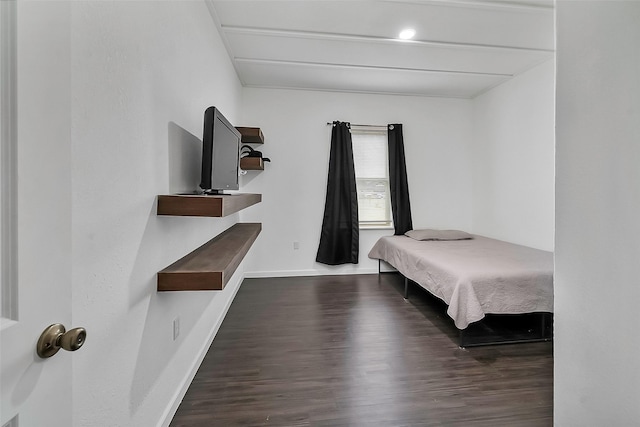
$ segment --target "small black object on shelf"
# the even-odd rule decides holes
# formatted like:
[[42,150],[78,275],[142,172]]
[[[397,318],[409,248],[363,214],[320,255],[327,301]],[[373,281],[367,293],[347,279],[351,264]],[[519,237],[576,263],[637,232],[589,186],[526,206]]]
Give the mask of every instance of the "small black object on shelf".
[[262,160],[266,162],[272,161],[268,158],[263,157],[263,156],[262,152],[254,149],[251,146],[247,145],[243,145],[241,151],[241,158],[247,157],[262,158]]

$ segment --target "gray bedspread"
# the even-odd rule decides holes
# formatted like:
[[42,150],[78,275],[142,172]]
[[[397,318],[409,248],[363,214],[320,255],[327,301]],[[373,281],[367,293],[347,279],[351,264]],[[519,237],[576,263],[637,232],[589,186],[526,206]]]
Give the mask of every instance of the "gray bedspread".
[[516,314],[553,311],[553,253],[475,235],[472,240],[443,241],[420,241],[404,236],[388,236],[380,238],[368,254],[369,258],[385,260],[406,277],[417,283],[448,304],[447,312],[459,329],[465,329],[470,323],[480,320],[487,314]]

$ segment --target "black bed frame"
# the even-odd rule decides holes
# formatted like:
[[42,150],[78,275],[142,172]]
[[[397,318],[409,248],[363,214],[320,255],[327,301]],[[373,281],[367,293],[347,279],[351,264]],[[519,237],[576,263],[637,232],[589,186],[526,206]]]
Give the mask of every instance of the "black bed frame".
[[[459,330],[459,347],[464,348],[484,346],[524,343],[547,342],[552,341],[552,328],[549,328],[553,319],[552,313],[540,312],[534,313],[539,319],[540,332],[539,336],[513,339],[499,339],[492,341],[488,341],[474,342],[469,340],[468,331],[469,327]],[[404,279],[404,293],[403,298],[408,301],[409,295],[409,279],[397,270],[385,272],[381,272],[381,260],[378,258],[378,275],[385,273],[399,273]]]

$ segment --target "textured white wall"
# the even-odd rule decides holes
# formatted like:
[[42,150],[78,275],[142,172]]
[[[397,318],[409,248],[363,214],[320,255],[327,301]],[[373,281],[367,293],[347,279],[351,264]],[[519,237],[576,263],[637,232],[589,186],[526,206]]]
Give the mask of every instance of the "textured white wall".
[[546,250],[553,250],[554,228],[554,134],[555,72],[554,61],[550,60],[528,71],[476,98],[473,102],[473,163],[474,167],[473,218],[473,229],[475,233]]
[[[159,424],[188,376],[237,289],[243,265],[223,292],[198,292],[156,293],[156,273],[233,224],[239,215],[223,218],[157,217],[155,195],[195,189],[198,184],[203,117],[206,106],[215,105],[234,123],[240,117],[241,87],[204,2],[156,1],[152,2],[71,2],[71,55],[73,194],[73,323],[88,328],[87,344],[73,357],[73,419],[76,426],[90,427],[119,426],[151,426]],[[180,316],[181,332],[176,342],[172,338],[172,321]]]
[[[454,228],[469,229],[471,225],[472,198],[470,142],[471,138],[471,102],[467,100],[409,97],[244,88],[242,125],[262,127],[266,142],[260,148],[273,162],[267,163],[263,172],[249,172],[243,178],[246,191],[263,193],[263,203],[240,214],[245,221],[263,221],[263,235],[252,254],[249,270],[255,274],[273,275],[290,274],[323,274],[377,271],[377,261],[367,259],[368,251],[380,236],[394,234],[392,230],[361,230],[360,264],[331,267],[315,263],[325,200],[331,129],[325,123],[338,120],[361,124],[403,123],[405,145],[414,227]],[[293,241],[301,243],[298,250],[293,249]]]
[[633,426],[640,420],[640,337],[638,333],[638,303],[640,299],[640,278],[638,264],[640,257],[640,109],[640,52],[637,45],[640,38],[640,2],[582,1],[557,1],[557,109],[555,335],[554,353],[555,367],[555,423],[559,426]]

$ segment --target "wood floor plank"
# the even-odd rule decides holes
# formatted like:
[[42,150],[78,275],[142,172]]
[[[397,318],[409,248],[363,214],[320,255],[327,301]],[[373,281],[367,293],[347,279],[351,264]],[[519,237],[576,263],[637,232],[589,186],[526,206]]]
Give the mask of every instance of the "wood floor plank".
[[286,426],[290,427],[399,426],[551,426],[553,409],[553,359],[552,343],[519,344],[465,349],[458,348],[458,333],[441,302],[423,292],[413,292],[410,301],[402,298],[404,280],[397,274],[251,279],[244,281],[218,333],[172,422],[172,427],[227,426]]

